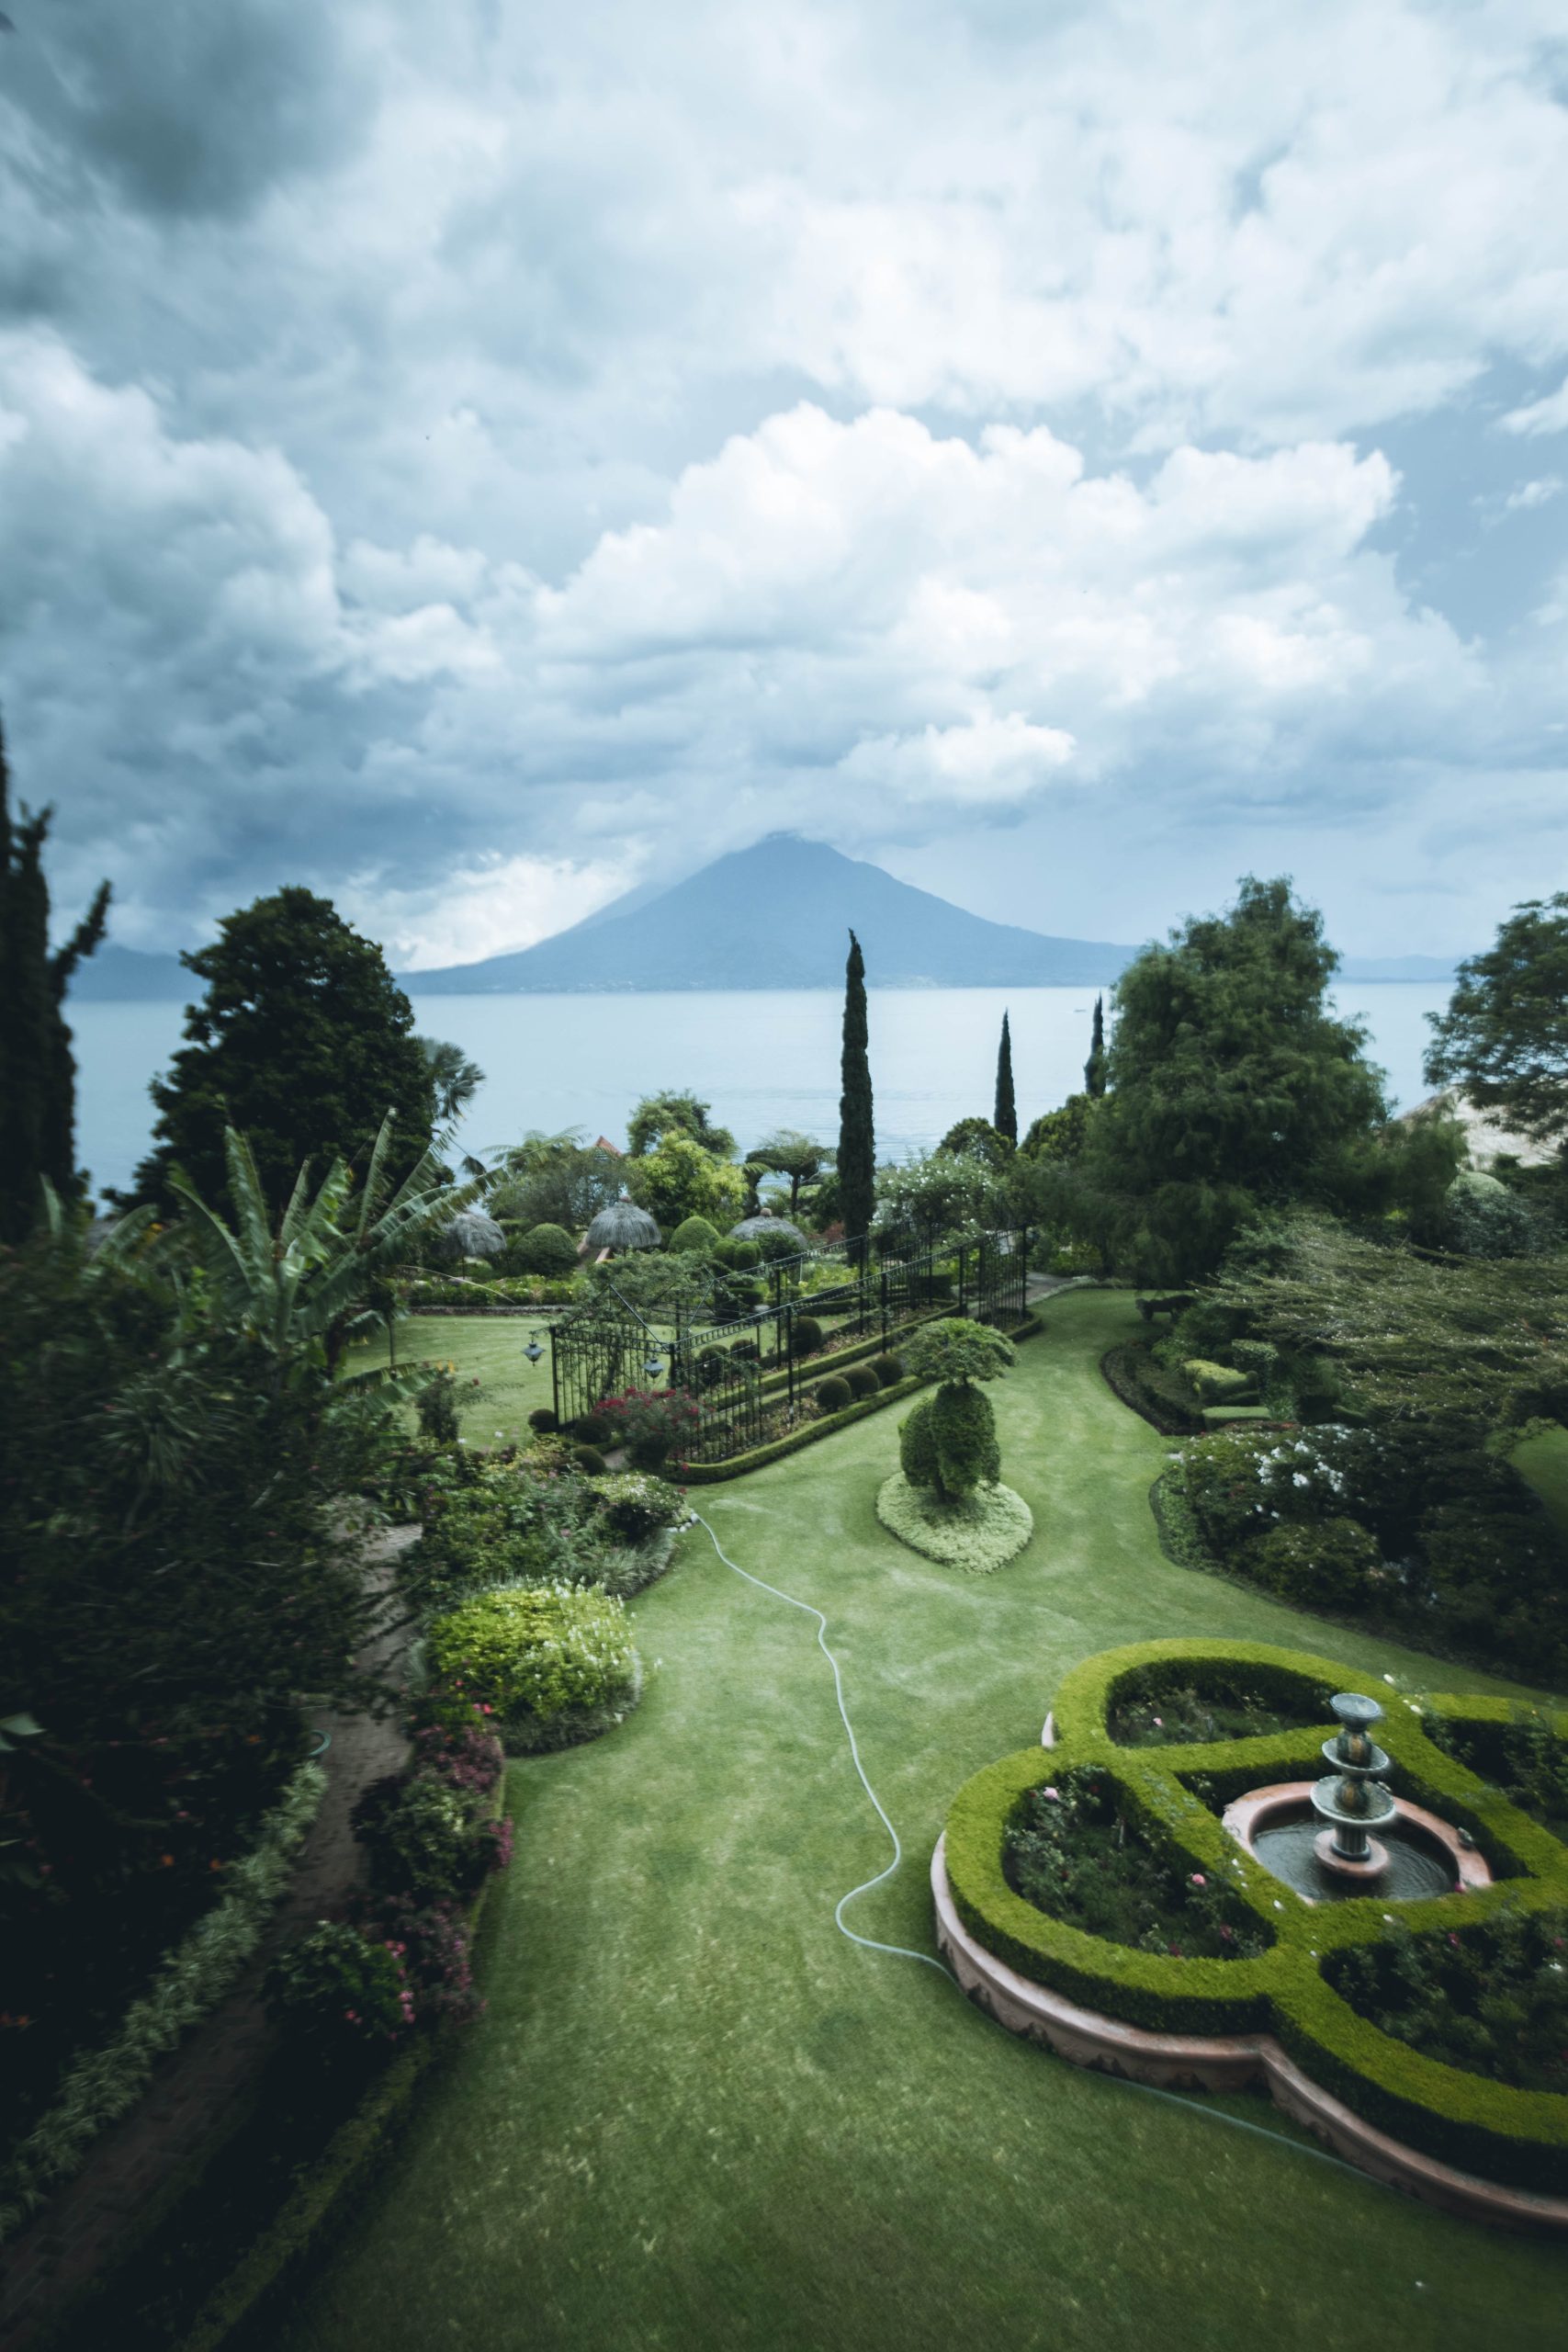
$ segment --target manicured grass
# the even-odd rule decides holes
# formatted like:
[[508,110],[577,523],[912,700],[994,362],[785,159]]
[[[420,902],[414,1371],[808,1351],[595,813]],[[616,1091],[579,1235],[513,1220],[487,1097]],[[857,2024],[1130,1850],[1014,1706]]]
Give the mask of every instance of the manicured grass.
[[1558,1426],[1524,1439],[1514,1450],[1510,1458],[1515,1467],[1536,1491],[1562,1537],[1568,1540],[1568,1428]]
[[[545,1352],[536,1367],[523,1353],[533,1331],[545,1324],[513,1317],[419,1316],[407,1317],[396,1329],[396,1361],[400,1367],[423,1360],[434,1367],[451,1362],[464,1384],[477,1377],[480,1385],[471,1402],[459,1399],[462,1431],[468,1444],[480,1446],[528,1442],[527,1414],[536,1407],[551,1405],[552,1392],[547,1334],[543,1336]],[[357,1370],[389,1362],[387,1341],[379,1338],[349,1352],[347,1369]],[[411,1427],[414,1418],[412,1406],[407,1409]]]
[[[649,1680],[640,1713],[597,1746],[513,1768],[519,1857],[492,1909],[483,1976],[491,2008],[432,2087],[412,2133],[281,2343],[288,2352],[406,2352],[445,2343],[582,2351],[949,2352],[952,2345],[1226,2352],[1359,2340],[1397,2347],[1548,2346],[1560,2343],[1568,2246],[1507,2238],[1445,2218],[1306,2154],[1262,2100],[1175,2104],[1067,2066],[999,2031],[931,1969],[854,1948],[834,1931],[833,1903],[887,1860],[885,1839],[854,1779],[812,1622],[734,1577],[694,1529],[670,1577],[634,1607]],[[897,1461],[896,1415],[874,1418],[790,1460],[695,1498],[736,1561],[827,1611],[865,1764],[906,1844],[903,1871],[851,1913],[865,1934],[931,1951],[928,1859],[954,1789],[979,1766],[1033,1739],[1065,1668],[1114,1642],[1203,1633],[1292,1644],[1432,1688],[1505,1688],[1168,1565],[1158,1551],[1145,1495],[1168,1444],[1108,1393],[1097,1358],[1135,1325],[1129,1296],[1079,1292],[1057,1300],[995,1398],[1006,1475],[1035,1512],[1036,1537],[1013,1563],[981,1579],[926,1564],[878,1527],[874,1491]],[[1231,2128],[1222,2114],[1242,2115],[1281,2139]]]

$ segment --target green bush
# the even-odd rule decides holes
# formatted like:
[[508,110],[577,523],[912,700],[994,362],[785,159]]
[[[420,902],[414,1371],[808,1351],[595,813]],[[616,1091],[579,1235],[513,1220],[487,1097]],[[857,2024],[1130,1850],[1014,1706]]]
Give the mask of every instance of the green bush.
[[685,1218],[671,1233],[667,1246],[671,1252],[710,1258],[717,1251],[721,1238],[716,1228],[704,1216],[694,1215]]
[[395,1775],[369,1785],[352,1813],[355,1834],[367,1853],[372,1885],[380,1893],[412,1895],[424,1902],[457,1901],[473,1894],[486,1874],[491,1856],[479,1837],[479,1811],[472,1798],[446,1780],[417,1774],[406,1779]]
[[686,1506],[677,1491],[659,1477],[633,1472],[609,1476],[598,1487],[603,1519],[620,1544],[641,1544],[663,1529],[677,1525],[686,1515]]
[[1191,1358],[1184,1362],[1181,1368],[1200,1401],[1205,1405],[1241,1401],[1253,1389],[1251,1376],[1243,1371],[1199,1358]]
[[1352,1518],[1337,1516],[1311,1521],[1283,1521],[1242,1548],[1237,1563],[1261,1586],[1299,1606],[1352,1610],[1365,1606],[1373,1596],[1383,1566],[1376,1539]]
[[840,1375],[832,1374],[818,1383],[814,1393],[816,1403],[823,1413],[831,1413],[841,1409],[853,1402],[853,1393],[848,1381]]
[[603,1447],[612,1437],[612,1426],[608,1419],[597,1412],[590,1412],[578,1419],[573,1426],[573,1434],[582,1444],[592,1447]]
[[560,1279],[576,1272],[581,1262],[576,1244],[570,1233],[558,1224],[545,1222],[536,1225],[509,1246],[506,1256],[505,1272]]
[[548,1434],[556,1432],[559,1427],[558,1417],[552,1408],[541,1407],[532,1409],[527,1418],[530,1428],[539,1434]]
[[874,1366],[867,1362],[851,1366],[843,1375],[853,1396],[859,1397],[877,1393],[882,1385]]
[[744,1272],[756,1269],[761,1261],[761,1252],[755,1241],[727,1237],[719,1240],[714,1255],[717,1264],[732,1272]]
[[438,1703],[490,1709],[508,1747],[528,1747],[567,1740],[592,1718],[596,1728],[608,1711],[625,1711],[635,1701],[637,1663],[625,1605],[599,1589],[558,1582],[485,1593],[434,1622],[427,1637],[430,1664]]
[[329,2059],[389,2046],[414,2025],[414,2002],[400,1961],[388,1943],[344,1924],[323,1921],[280,1953],[269,1968],[265,1987],[270,2013],[281,2021],[290,2037],[309,2044],[314,2055]]
[[793,1327],[793,1348],[797,1359],[816,1352],[823,1344],[823,1331],[821,1324],[811,1317],[796,1316]]
[[574,1450],[573,1459],[580,1473],[585,1476],[595,1478],[604,1476],[608,1467],[604,1455],[596,1447],[580,1443]]
[[903,1360],[897,1353],[887,1352],[871,1359],[871,1366],[880,1385],[885,1387],[893,1386],[905,1377]]

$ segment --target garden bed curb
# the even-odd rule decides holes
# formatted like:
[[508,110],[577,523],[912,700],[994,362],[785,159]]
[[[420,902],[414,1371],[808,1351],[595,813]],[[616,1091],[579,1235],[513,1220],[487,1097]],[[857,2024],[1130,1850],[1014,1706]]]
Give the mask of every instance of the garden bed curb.
[[1229,2092],[1261,2079],[1277,2105],[1348,2162],[1387,2185],[1456,2214],[1506,2227],[1568,2233],[1568,2200],[1497,2184],[1444,2165],[1370,2125],[1300,2070],[1271,2033],[1194,2036],[1148,2031],[1085,2007],[1015,1971],[973,1939],[958,1917],[945,1869],[945,1834],[934,1849],[931,1871],[938,1948],[965,1995],[1010,2032],[1044,2043],[1070,2063],[1158,2087],[1189,2086]]

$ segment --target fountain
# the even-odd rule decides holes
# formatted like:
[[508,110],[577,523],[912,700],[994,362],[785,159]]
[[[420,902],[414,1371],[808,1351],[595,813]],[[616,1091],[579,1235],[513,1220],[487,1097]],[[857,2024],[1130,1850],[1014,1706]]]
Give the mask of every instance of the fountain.
[[1483,1858],[1454,1826],[1391,1792],[1382,1784],[1392,1759],[1371,1736],[1384,1711],[1375,1700],[1362,1694],[1338,1693],[1330,1702],[1340,1728],[1320,1750],[1331,1771],[1314,1782],[1298,1781],[1251,1791],[1226,1808],[1224,1824],[1258,1860],[1310,1902],[1374,1891],[1389,1900],[1409,1900],[1488,1884],[1492,1874]]

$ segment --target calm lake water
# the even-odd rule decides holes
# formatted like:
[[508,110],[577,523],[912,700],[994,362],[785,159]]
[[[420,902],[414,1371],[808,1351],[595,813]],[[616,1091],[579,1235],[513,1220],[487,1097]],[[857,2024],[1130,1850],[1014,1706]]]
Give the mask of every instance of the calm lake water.
[[[488,1075],[462,1126],[462,1146],[479,1156],[531,1130],[574,1128],[622,1144],[630,1108],[644,1092],[688,1088],[706,1099],[745,1148],[779,1125],[837,1136],[841,996],[836,991],[412,997],[420,1031],[456,1041]],[[871,992],[869,1023],[878,1154],[886,1158],[931,1147],[960,1116],[991,1112],[999,1020],[1010,1011],[1020,1127],[1081,1085],[1095,991],[1081,989],[973,989]],[[70,1009],[78,1066],[78,1156],[97,1184],[124,1186],[147,1146],[152,1115],[147,1085],[179,1044],[183,1009],[169,1003],[85,1003]],[[1397,1108],[1423,1099],[1424,1014],[1447,1004],[1447,985],[1385,983],[1346,986],[1341,1009],[1364,1020]]]

